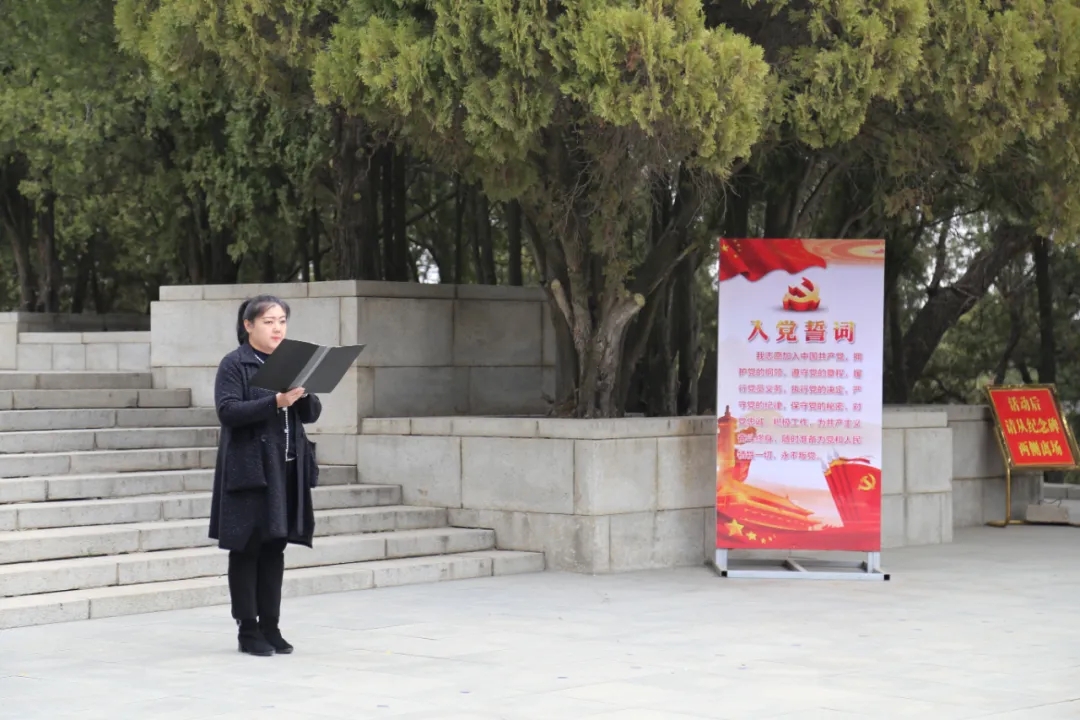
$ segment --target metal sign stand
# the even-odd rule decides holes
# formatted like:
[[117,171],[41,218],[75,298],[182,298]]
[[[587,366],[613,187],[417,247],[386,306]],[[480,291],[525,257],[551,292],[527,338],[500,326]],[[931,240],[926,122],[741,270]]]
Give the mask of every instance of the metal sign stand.
[[1025,524],[1025,520],[1012,518],[1012,466],[1011,459],[1007,450],[1003,449],[1002,452],[1004,459],[1005,471],[1005,515],[1003,521],[997,521],[993,520],[986,523],[988,526],[1002,528],[1012,525],[1018,525]]
[[1025,390],[1046,391],[1049,395],[1056,413],[1055,419],[1059,422],[1069,449],[1074,460],[1080,459],[1080,447],[1063,411],[1061,404],[1056,392],[1056,384],[1045,384],[1015,385],[988,385],[984,390],[992,416],[992,426],[1005,469],[1005,498],[1004,519],[988,521],[986,525],[998,528],[1027,524],[1024,519],[1013,519],[1012,514],[1012,495],[1013,473],[1017,471],[1040,472],[1077,470],[1078,464],[1048,464],[1019,462],[1013,457],[1006,439],[1003,422],[994,399],[994,392],[1021,391]]
[[729,562],[728,549],[717,549],[715,553],[714,568],[719,576],[725,578],[786,579],[837,580],[884,581],[890,580],[890,575],[881,569],[880,552],[867,552],[865,561],[859,562],[788,558],[776,561],[755,561],[738,568]]

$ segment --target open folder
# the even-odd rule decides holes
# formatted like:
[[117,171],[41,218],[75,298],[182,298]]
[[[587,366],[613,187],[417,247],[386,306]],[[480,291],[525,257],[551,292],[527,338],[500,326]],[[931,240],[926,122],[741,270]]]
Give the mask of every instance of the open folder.
[[277,392],[286,392],[291,389],[303,387],[309,393],[331,393],[365,347],[365,345],[330,347],[294,340],[285,339],[269,357],[251,380],[252,385]]

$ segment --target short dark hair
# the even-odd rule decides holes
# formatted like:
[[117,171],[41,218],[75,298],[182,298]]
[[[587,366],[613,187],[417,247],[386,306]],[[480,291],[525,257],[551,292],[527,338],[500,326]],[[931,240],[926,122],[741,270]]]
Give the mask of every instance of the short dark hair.
[[287,319],[291,316],[291,310],[288,304],[276,296],[268,295],[260,295],[246,300],[241,304],[238,312],[237,331],[238,344],[243,345],[248,341],[248,333],[245,327],[245,321],[252,322],[264,314],[272,307],[276,305],[281,307],[285,313]]

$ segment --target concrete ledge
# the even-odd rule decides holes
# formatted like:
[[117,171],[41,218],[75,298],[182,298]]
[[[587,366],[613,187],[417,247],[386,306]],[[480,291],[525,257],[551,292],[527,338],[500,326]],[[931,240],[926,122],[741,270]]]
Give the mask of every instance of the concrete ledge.
[[496,286],[490,285],[458,285],[456,289],[455,298],[463,300],[483,300],[518,301],[536,303],[546,302],[546,296],[541,287],[519,287],[503,285]]
[[596,420],[583,420],[531,417],[439,417],[415,418],[364,418],[360,431],[361,435],[451,435],[477,437],[511,437],[586,440],[614,440],[621,439],[715,435],[715,417],[631,418]]
[[[190,301],[231,299],[240,300],[260,294],[275,295],[285,300],[297,298],[352,297],[484,300],[500,300],[539,303],[547,299],[540,287],[529,287],[478,285],[460,285],[347,280],[310,283],[248,284],[192,286],[161,286],[159,293],[160,301]],[[1,317],[13,313],[0,313]]]
[[61,332],[20,332],[18,338],[19,344],[80,344],[83,342],[82,337],[83,333],[73,332],[69,333]]
[[147,331],[150,326],[150,319],[147,315],[118,313],[99,315],[91,313],[75,314],[51,313],[9,312],[0,314],[0,326],[8,325],[16,327],[19,332],[42,332],[53,333],[108,331]]
[[911,406],[886,406],[883,412],[883,428],[887,429],[894,428],[943,428],[948,426],[948,415],[941,407],[927,406],[923,407]]
[[102,343],[119,344],[149,344],[151,340],[151,334],[148,330],[144,332],[86,332],[82,333],[82,342],[86,344]]
[[1075,500],[1080,500],[1080,485],[1070,484],[1057,484],[1045,483],[1043,486],[1043,495],[1045,499],[1052,500],[1062,500],[1066,499]]
[[946,411],[950,425],[957,422],[979,422],[990,421],[993,417],[989,406],[983,405],[946,405],[941,407]]

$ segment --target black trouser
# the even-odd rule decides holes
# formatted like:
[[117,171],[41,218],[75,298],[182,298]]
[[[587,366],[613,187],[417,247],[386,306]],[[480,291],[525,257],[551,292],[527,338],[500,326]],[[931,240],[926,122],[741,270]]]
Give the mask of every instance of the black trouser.
[[[275,623],[280,616],[281,599],[284,570],[284,551],[288,542],[283,538],[263,542],[260,533],[256,530],[243,551],[230,551],[228,575],[233,617],[237,620],[273,619]],[[288,523],[292,524],[292,517],[295,513],[295,492],[296,482],[295,461],[287,465]]]
[[262,542],[257,532],[252,537],[244,551],[230,551],[228,575],[233,617],[237,620],[254,620],[258,618],[279,618],[284,567],[285,538]]

